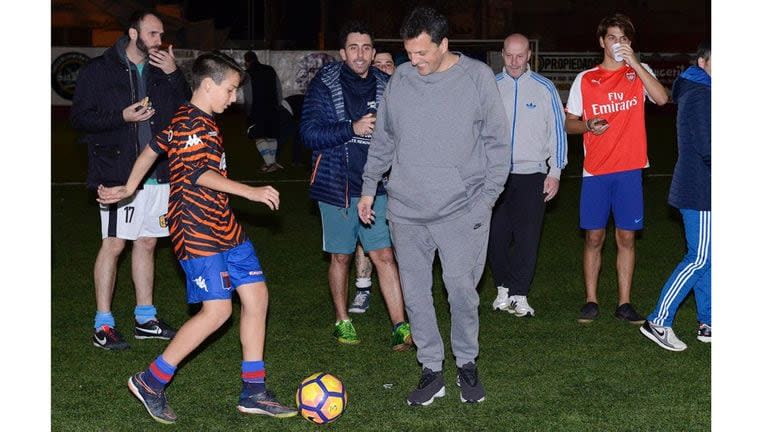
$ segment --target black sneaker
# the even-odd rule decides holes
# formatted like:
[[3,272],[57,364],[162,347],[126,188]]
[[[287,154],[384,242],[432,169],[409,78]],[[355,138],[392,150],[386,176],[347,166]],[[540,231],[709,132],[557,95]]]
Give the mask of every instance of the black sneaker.
[[176,334],[176,330],[162,320],[151,320],[143,324],[135,322],[134,333],[134,337],[137,339],[154,339],[171,340]]
[[479,379],[476,364],[474,363],[467,363],[458,369],[457,384],[461,390],[461,402],[466,403],[478,403],[484,401],[485,397],[485,390]]
[[615,311],[614,316],[619,319],[624,320],[637,325],[641,325],[645,322],[645,318],[639,315],[634,309],[630,303],[626,303],[619,306]]
[[246,414],[258,414],[281,418],[292,417],[298,414],[297,410],[279,403],[274,395],[271,391],[267,390],[266,391],[249,395],[241,395],[237,407],[240,412]]
[[700,322],[697,332],[697,339],[702,342],[707,343],[711,343],[711,330],[712,330],[711,326]]
[[107,350],[124,350],[129,348],[128,343],[124,341],[122,335],[114,328],[110,327],[107,325],[103,325],[102,327],[95,331],[92,340],[94,346]]
[[147,385],[143,379],[143,372],[138,372],[128,379],[128,385],[130,390],[142,403],[152,418],[160,423],[169,424],[176,423],[177,417],[175,413],[168,404],[164,390],[158,393]]
[[598,317],[599,313],[599,307],[597,303],[593,302],[588,302],[581,308],[579,317],[577,319],[578,322],[583,323],[589,323],[593,321]]
[[412,406],[426,406],[431,404],[436,397],[445,397],[445,390],[444,379],[442,371],[435,372],[428,368],[423,368],[421,377],[417,388],[410,393],[406,399],[407,403]]

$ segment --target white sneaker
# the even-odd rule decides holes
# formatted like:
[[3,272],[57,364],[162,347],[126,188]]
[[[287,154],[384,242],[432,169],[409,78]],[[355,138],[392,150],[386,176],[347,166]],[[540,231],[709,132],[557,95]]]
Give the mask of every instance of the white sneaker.
[[528,304],[527,300],[527,296],[518,295],[514,295],[509,298],[510,304],[507,310],[508,312],[513,314],[518,317],[531,317],[535,316],[535,312],[533,308]]
[[493,302],[492,307],[493,310],[504,310],[508,308],[510,303],[509,304],[508,288],[502,287],[504,286],[500,286],[496,288],[498,292],[496,298]]
[[640,329],[641,333],[663,348],[672,351],[682,351],[686,349],[687,345],[678,339],[671,327],[658,326],[651,324],[647,319]]

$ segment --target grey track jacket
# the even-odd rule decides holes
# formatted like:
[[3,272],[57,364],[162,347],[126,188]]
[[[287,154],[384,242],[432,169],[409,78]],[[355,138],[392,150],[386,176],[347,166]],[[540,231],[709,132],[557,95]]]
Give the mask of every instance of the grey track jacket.
[[377,182],[391,166],[391,172],[386,187],[389,199],[387,218],[395,222],[407,224],[430,224],[449,220],[461,216],[480,203],[491,209],[503,188],[508,174],[511,155],[509,122],[491,70],[486,64],[460,54],[459,61],[447,70],[423,76],[409,63],[401,64],[394,73],[384,94],[377,115],[377,122],[369,150],[363,177],[362,195],[374,196]]
[[[549,176],[560,180],[561,170],[567,165],[567,139],[564,124],[564,108],[556,88],[552,82],[529,68],[516,80],[504,70],[496,75],[496,80],[511,126],[511,137],[512,158],[510,172],[516,174],[548,173]],[[549,164],[549,172],[547,165],[547,160]]]

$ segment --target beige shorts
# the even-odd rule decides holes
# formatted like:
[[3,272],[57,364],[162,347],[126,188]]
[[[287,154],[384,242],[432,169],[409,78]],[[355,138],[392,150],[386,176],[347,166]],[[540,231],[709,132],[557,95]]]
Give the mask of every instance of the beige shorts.
[[168,226],[166,216],[168,210],[169,184],[159,184],[157,185],[145,185],[143,189],[139,190],[131,197],[114,204],[100,206],[100,212],[102,232],[102,239],[109,237],[114,237],[127,240],[135,240],[141,237],[165,237],[169,235]]

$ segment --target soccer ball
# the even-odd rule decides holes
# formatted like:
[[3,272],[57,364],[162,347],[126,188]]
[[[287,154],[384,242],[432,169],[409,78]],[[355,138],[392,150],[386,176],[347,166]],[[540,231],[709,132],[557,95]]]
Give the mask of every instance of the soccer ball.
[[323,424],[331,422],[340,417],[346,407],[347,401],[347,393],[343,382],[338,378],[330,374],[322,372],[317,372],[304,379],[298,388],[296,395],[296,403],[300,414],[304,418],[317,424]]

